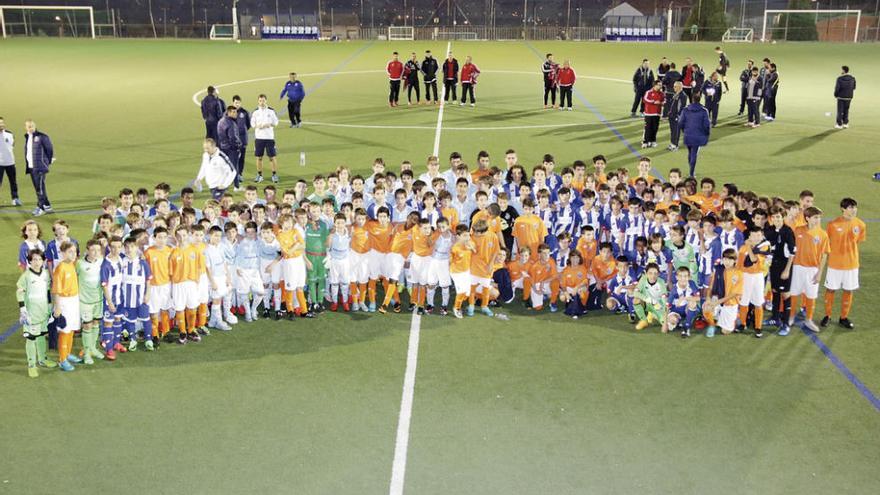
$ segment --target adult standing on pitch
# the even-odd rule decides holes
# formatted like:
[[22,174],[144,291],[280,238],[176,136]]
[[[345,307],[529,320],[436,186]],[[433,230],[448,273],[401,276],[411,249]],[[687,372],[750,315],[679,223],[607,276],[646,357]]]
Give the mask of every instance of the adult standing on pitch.
[[668,151],[678,151],[681,131],[679,123],[679,119],[682,114],[689,103],[687,99],[687,95],[683,92],[683,86],[681,81],[676,81],[673,86],[673,92],[671,96],[667,97],[668,104],[664,106],[664,110],[668,109],[667,113],[670,127],[670,144],[667,148]]
[[267,154],[269,157],[272,173],[272,183],[278,183],[277,168],[276,149],[274,137],[274,128],[278,125],[279,121],[276,113],[273,108],[267,106],[267,98],[265,94],[260,94],[258,100],[258,108],[253,111],[251,115],[251,125],[255,130],[255,151],[257,172],[254,181],[258,183],[263,182],[263,178],[262,174],[263,168],[263,156]]
[[549,97],[549,104],[556,108],[556,99],[558,78],[559,64],[555,63],[552,53],[547,53],[545,60],[542,65],[542,71],[544,83],[544,109],[548,108],[548,95]]
[[768,70],[765,72],[763,92],[764,103],[763,108],[764,119],[768,121],[774,121],[776,116],[776,99],[778,94],[779,82],[779,77],[775,63],[770,63]]
[[643,59],[642,63],[636,70],[632,78],[633,84],[633,89],[635,93],[631,111],[631,117],[636,117],[637,108],[640,112],[645,113],[645,107],[644,96],[654,86],[655,78],[652,69],[650,68],[648,59]]
[[450,95],[453,101],[457,100],[457,89],[459,66],[458,61],[454,58],[452,53],[450,52],[442,65],[442,70],[445,96],[444,97],[444,101],[449,101]]
[[739,116],[743,115],[747,102],[747,94],[749,83],[751,79],[752,70],[754,67],[754,60],[748,59],[746,68],[741,73],[739,78],[741,82],[741,97],[739,110],[737,115]]
[[437,73],[439,69],[438,62],[433,56],[430,50],[426,50],[424,59],[421,66],[425,88],[426,102],[430,101],[431,103],[436,105],[439,101],[438,97],[437,82]]
[[279,98],[283,99],[286,95],[288,99],[288,105],[287,105],[291,128],[297,127],[301,127],[302,118],[301,117],[301,104],[305,97],[305,92],[304,87],[301,81],[297,80],[297,75],[294,71],[289,74],[289,79],[285,84]]
[[248,132],[251,127],[250,118],[250,113],[242,107],[241,97],[238,95],[233,96],[233,105],[237,111],[236,123],[238,128],[241,145],[238,156],[238,162],[236,163],[237,173],[235,184],[235,188],[240,188],[240,184],[244,177],[244,169],[245,159],[248,141]]
[[693,61],[689,56],[685,60],[685,64],[682,70],[682,76],[683,90],[687,95],[690,102],[695,84],[695,73]]
[[645,105],[644,112],[645,126],[642,144],[642,148],[657,147],[656,141],[662,109],[665,101],[665,96],[662,89],[662,81],[655,81],[652,89],[645,93],[643,100]]
[[570,63],[570,62],[567,58],[558,72],[558,82],[560,90],[560,103],[559,108],[562,110],[572,111],[572,100],[573,86],[576,81],[576,74]]
[[684,110],[679,119],[679,126],[684,135],[684,143],[688,149],[689,176],[694,178],[699,148],[708,144],[711,128],[708,111],[699,102],[699,94],[695,94],[690,103]]
[[421,104],[420,93],[420,89],[418,76],[420,71],[420,65],[415,52],[412,52],[410,60],[407,61],[404,67],[404,75],[407,92],[408,106],[412,104],[412,94],[415,90],[417,104]]
[[0,116],[0,185],[2,185],[4,173],[9,179],[12,201],[12,205],[16,206],[20,206],[21,202],[18,196],[18,188],[16,176],[14,149],[14,137],[13,133],[7,130],[4,119]]
[[656,78],[662,81],[671,68],[671,64],[666,57],[662,57],[662,58],[656,70]]
[[37,206],[32,213],[36,217],[53,211],[46,190],[45,178],[49,171],[50,165],[55,162],[53,145],[49,136],[37,129],[34,120],[26,120],[25,125],[25,149],[26,171],[31,177],[37,197]]
[[722,92],[722,84],[720,80],[718,72],[713,72],[710,77],[710,78],[703,82],[701,92],[704,96],[705,106],[709,113],[712,127],[716,126]]
[[239,154],[241,150],[241,142],[237,118],[238,112],[234,106],[229,106],[224,117],[218,122],[218,132],[219,142],[217,142],[220,149],[226,156],[235,169],[236,173],[233,181],[237,188],[240,181],[238,174],[238,168]]
[[[669,66],[662,80],[666,100],[670,100],[673,96],[675,92],[675,82],[681,82],[682,77],[681,73],[677,70],[675,62],[669,64]],[[663,117],[668,117],[668,106],[664,106],[663,111]],[[687,103],[686,94],[685,96],[685,100]]]
[[[839,129],[848,128],[850,106],[856,87],[856,81],[854,77],[849,74],[849,67],[845,65],[841,67],[842,74],[837,78],[834,91],[834,96],[837,100],[837,112],[835,129]],[[14,170],[11,179],[14,189]],[[0,119],[0,129],[2,129],[2,119]],[[13,191],[13,196],[15,199],[15,194]],[[14,205],[16,200],[13,198]]]
[[725,54],[720,46],[716,46],[715,51],[719,58],[718,65],[716,71],[719,75],[724,87],[724,93],[728,93],[729,89],[726,78],[727,72],[731,64],[728,58]]
[[206,138],[211,138],[217,141],[217,125],[219,121],[223,116],[225,111],[225,104],[218,96],[219,92],[212,86],[207,86],[207,94],[203,99],[201,103],[201,111],[202,117],[205,122],[206,130]]
[[389,61],[386,67],[386,72],[388,76],[390,85],[389,96],[389,104],[392,108],[398,106],[401,81],[403,76],[404,68],[403,64],[399,60],[399,54],[395,51],[392,55],[392,60]]
[[220,200],[228,187],[233,184],[236,175],[236,171],[235,167],[226,154],[219,149],[213,139],[206,138],[203,144],[203,153],[201,166],[195,181],[195,186],[201,191],[201,184],[203,180],[209,188],[213,199]]
[[474,88],[477,83],[477,79],[480,73],[479,67],[472,63],[472,56],[466,56],[465,62],[461,70],[462,98],[460,103],[461,107],[465,105],[468,95],[470,95],[470,106],[474,108],[475,104]]
[[750,78],[746,86],[746,95],[748,110],[748,121],[745,125],[749,127],[760,127],[760,122],[759,107],[762,96],[763,86],[760,79],[759,69],[753,68],[750,75]]

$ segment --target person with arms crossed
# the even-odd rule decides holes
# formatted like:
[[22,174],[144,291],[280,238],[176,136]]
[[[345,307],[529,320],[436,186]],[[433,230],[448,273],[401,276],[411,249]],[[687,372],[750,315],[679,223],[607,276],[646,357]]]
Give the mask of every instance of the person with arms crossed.
[[[853,76],[849,74],[850,68],[845,65],[841,67],[841,75],[837,78],[834,91],[834,96],[837,101],[836,124],[834,129],[844,129],[849,127],[849,114],[850,106],[856,86],[856,80]],[[10,179],[14,190],[14,168]],[[13,204],[16,204],[15,194],[13,191]],[[3,128],[2,119],[0,119],[0,131]]]
[[444,101],[449,101],[450,95],[453,101],[457,100],[457,89],[459,66],[458,62],[450,52],[442,65],[442,70],[445,96],[444,97]]
[[255,130],[255,152],[257,173],[253,181],[257,183],[263,182],[263,156],[268,154],[272,172],[272,182],[278,184],[276,150],[274,135],[274,128],[278,125],[279,121],[276,113],[273,108],[267,106],[267,98],[265,94],[260,94],[258,100],[258,108],[251,113],[251,125]]
[[853,298],[853,292],[859,288],[859,245],[866,240],[866,225],[861,219],[857,218],[858,204],[855,199],[846,197],[840,201],[841,216],[829,222],[826,228],[830,245],[825,282],[825,315],[819,326],[826,327],[829,323],[836,291],[843,290],[840,311],[839,325],[844,328],[853,329],[854,325],[848,318]]
[[416,104],[421,105],[419,79],[420,65],[415,52],[412,52],[410,60],[408,60],[404,66],[404,72],[403,74],[407,92],[407,105],[409,106],[413,104],[412,95],[413,91],[415,92],[416,100]]
[[438,64],[437,61],[433,56],[430,50],[426,50],[424,59],[421,64],[421,70],[425,87],[426,104],[430,100],[431,104],[438,104],[437,79]]
[[674,90],[669,99],[669,104],[664,106],[664,110],[668,109],[668,118],[670,130],[670,143],[666,150],[670,151],[677,151],[679,147],[679,141],[681,133],[681,129],[679,119],[688,105],[687,95],[683,91],[682,84],[679,80],[674,83]]
[[201,114],[205,123],[206,131],[205,137],[217,140],[217,124],[224,114],[225,104],[219,97],[219,92],[214,86],[208,86],[207,91],[207,95],[201,100]]
[[46,190],[46,176],[49,172],[50,165],[56,161],[54,154],[54,148],[48,135],[38,130],[33,120],[26,120],[25,125],[25,149],[26,171],[31,177],[37,197],[37,207],[33,210],[32,215],[37,216],[53,212]]
[[399,55],[396,51],[392,53],[392,58],[388,63],[386,67],[386,71],[389,81],[389,104],[392,108],[398,106],[401,80],[403,78],[404,66],[399,60]]
[[279,98],[282,99],[286,96],[288,99],[288,113],[291,128],[300,128],[302,123],[301,114],[301,104],[305,97],[305,92],[304,87],[301,81],[297,80],[297,73],[291,72],[288,80],[283,88]]
[[558,71],[558,82],[560,97],[559,108],[569,111],[573,111],[572,104],[572,100],[573,86],[576,80],[576,74],[574,70],[570,65],[570,61],[566,59],[563,63],[563,65]]
[[14,137],[13,133],[7,130],[3,117],[0,117],[0,185],[2,185],[4,175],[8,176],[13,206],[21,206],[21,202],[18,196],[18,188],[16,174],[14,151]]
[[644,114],[645,111],[645,103],[644,98],[646,93],[652,89],[655,83],[654,73],[650,67],[648,59],[643,59],[642,63],[636,70],[632,79],[633,83],[634,99],[631,111],[631,117],[635,118],[637,109]]
[[713,72],[709,79],[703,82],[701,92],[704,96],[705,102],[705,107],[709,114],[712,128],[716,126],[722,92],[722,86],[718,72]]

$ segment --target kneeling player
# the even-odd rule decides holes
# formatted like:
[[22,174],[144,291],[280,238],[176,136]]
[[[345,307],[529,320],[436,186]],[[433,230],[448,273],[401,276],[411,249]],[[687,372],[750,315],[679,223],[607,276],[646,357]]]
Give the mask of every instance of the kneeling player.
[[582,263],[582,256],[576,251],[572,251],[569,257],[569,261],[568,266],[561,272],[561,289],[559,298],[565,305],[565,314],[575,319],[587,313],[587,302],[589,295],[589,276],[586,268]]
[[617,257],[617,263],[615,277],[608,281],[607,290],[608,295],[605,302],[606,308],[610,311],[620,314],[625,313],[629,315],[630,322],[634,323],[636,318],[633,306],[633,296],[637,283],[631,272],[628,258],[622,255]]
[[714,271],[710,284],[709,298],[703,305],[703,315],[709,325],[706,329],[706,337],[714,336],[716,324],[720,327],[723,334],[727,335],[734,332],[737,324],[740,298],[743,294],[743,273],[736,267],[737,259],[737,251],[729,247],[722,254],[721,263]]
[[673,331],[680,327],[682,338],[689,338],[694,321],[699,313],[700,293],[697,284],[690,278],[691,274],[689,268],[683,266],[676,269],[676,281],[669,294],[669,310],[663,332]]
[[643,330],[656,321],[664,325],[666,312],[666,298],[667,294],[666,283],[661,279],[659,266],[655,263],[649,263],[639,281],[633,297],[633,310],[639,320],[635,327],[636,330]]

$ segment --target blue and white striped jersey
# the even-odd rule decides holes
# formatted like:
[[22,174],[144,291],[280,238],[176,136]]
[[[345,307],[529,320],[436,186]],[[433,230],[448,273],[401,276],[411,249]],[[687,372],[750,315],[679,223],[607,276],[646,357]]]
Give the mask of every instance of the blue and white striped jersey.
[[144,259],[138,258],[134,259],[128,258],[121,263],[122,275],[123,307],[134,309],[139,307],[144,304],[144,299],[149,281],[152,277],[148,264]]

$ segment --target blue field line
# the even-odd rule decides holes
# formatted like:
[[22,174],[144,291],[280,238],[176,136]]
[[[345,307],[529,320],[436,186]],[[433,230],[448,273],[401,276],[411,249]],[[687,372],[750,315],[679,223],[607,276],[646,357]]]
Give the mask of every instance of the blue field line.
[[[584,106],[593,113],[595,117],[609,129],[625,146],[632,154],[638,158],[643,156],[637,148],[633,146],[611,122],[577,89],[573,88],[573,93]],[[535,54],[538,59],[543,60],[543,55],[526,40],[525,44],[527,48]],[[652,172],[654,176],[665,180],[663,174],[652,165]]]
[[14,322],[4,333],[0,334],[0,344],[5,343],[15,332],[21,328],[21,324],[18,322]]
[[802,332],[809,338],[838,370],[874,407],[880,413],[880,399],[860,380],[855,375],[831,350],[816,334],[802,328]]
[[[316,91],[330,79],[336,75],[355,59],[375,43],[372,41],[357,50],[334,68],[330,72],[326,74],[316,83],[310,89],[305,91],[306,97]],[[281,116],[286,115],[287,109],[283,107],[278,114]]]

